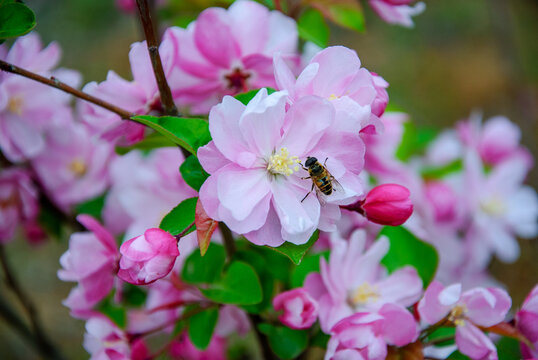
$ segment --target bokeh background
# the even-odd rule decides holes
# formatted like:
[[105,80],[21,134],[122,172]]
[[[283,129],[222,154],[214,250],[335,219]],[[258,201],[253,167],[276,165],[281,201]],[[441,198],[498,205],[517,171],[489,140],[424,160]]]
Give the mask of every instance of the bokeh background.
[[[474,110],[482,111],[485,118],[500,114],[505,115],[521,127],[523,135],[522,143],[538,156],[538,0],[432,0],[426,2],[427,10],[415,18],[415,29],[406,29],[384,23],[365,5],[367,31],[361,34],[335,27],[331,28],[330,44],[340,44],[356,49],[365,67],[380,74],[390,83],[389,92],[391,103],[409,113],[417,126],[439,130],[451,126],[458,120],[465,118]],[[136,16],[131,16],[117,11],[112,0],[27,0],[27,4],[35,11],[37,18],[36,30],[45,42],[58,41],[63,49],[62,66],[79,70],[83,74],[84,82],[104,80],[110,68],[126,78],[130,77],[128,54],[130,44],[143,38]],[[37,306],[48,333],[69,359],[89,358],[82,346],[83,322],[70,317],[66,308],[61,305],[73,284],[60,282],[57,278],[58,260],[67,247],[68,230],[62,240],[54,240],[35,248],[20,240],[10,243],[6,248],[10,262],[17,271],[17,275]],[[521,240],[522,256],[515,264],[492,263],[491,269],[495,276],[506,285],[517,307],[538,279],[538,240]],[[38,359],[29,346],[0,320],[0,359]],[[534,188],[538,188],[538,171],[534,169],[527,180]],[[192,0],[203,8],[206,0]],[[2,285],[0,289],[3,297],[7,289]]]

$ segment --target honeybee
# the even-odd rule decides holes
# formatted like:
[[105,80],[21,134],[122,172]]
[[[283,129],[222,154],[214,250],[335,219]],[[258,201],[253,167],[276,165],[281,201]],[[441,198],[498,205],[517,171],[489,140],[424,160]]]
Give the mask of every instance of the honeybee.
[[332,176],[325,166],[328,159],[327,157],[322,165],[315,157],[308,157],[303,168],[305,170],[309,173],[310,177],[304,177],[301,179],[312,179],[312,188],[301,201],[302,203],[310,194],[315,189],[321,203],[325,203],[325,197],[330,195],[334,192],[338,191],[342,188],[338,181]]

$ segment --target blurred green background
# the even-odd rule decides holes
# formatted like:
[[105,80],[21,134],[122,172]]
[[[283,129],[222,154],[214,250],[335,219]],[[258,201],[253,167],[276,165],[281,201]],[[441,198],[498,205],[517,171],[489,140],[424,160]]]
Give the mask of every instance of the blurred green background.
[[[538,117],[538,0],[428,0],[426,11],[415,18],[416,25],[413,30],[385,24],[365,5],[367,32],[360,34],[332,26],[330,43],[343,45],[356,49],[364,66],[380,74],[390,83],[389,92],[391,102],[409,113],[418,126],[439,129],[451,126],[457,121],[468,116],[472,110],[481,110],[486,118],[499,114],[506,115],[523,129],[523,143],[537,156]],[[115,9],[113,0],[27,0],[27,4],[35,11],[37,18],[36,30],[45,42],[58,41],[63,49],[62,66],[82,71],[84,82],[104,80],[109,68],[130,79],[128,56],[131,42],[143,40],[137,17],[120,13]],[[5,247],[19,278],[37,305],[42,319],[50,336],[62,349],[68,359],[88,358],[88,354],[82,349],[83,322],[69,317],[67,309],[61,305],[73,284],[60,282],[56,276],[59,256],[67,249],[67,233],[64,239],[33,248],[20,239]],[[494,274],[507,285],[517,307],[538,280],[538,241],[522,240],[522,256],[517,263],[508,265],[494,262],[491,267]],[[0,321],[0,359],[38,359],[30,347]],[[538,171],[534,168],[527,181],[537,189]],[[205,0],[197,0],[198,5]],[[6,291],[3,285],[0,291]]]

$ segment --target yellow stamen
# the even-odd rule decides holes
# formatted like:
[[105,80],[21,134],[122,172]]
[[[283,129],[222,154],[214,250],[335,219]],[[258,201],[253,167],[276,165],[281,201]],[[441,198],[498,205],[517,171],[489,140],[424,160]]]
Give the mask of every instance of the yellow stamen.
[[365,282],[359,286],[353,293],[351,300],[354,305],[364,305],[370,302],[374,302],[379,299],[380,296],[375,286],[371,286],[368,282]]
[[7,105],[7,108],[10,112],[20,116],[22,113],[22,107],[24,102],[22,98],[17,96],[13,96],[15,97],[10,98]]
[[328,99],[328,100],[332,100],[339,99],[340,97],[334,94],[331,94]]
[[467,307],[464,304],[460,304],[453,308],[450,313],[448,317],[448,320],[452,322],[457,326],[461,326],[465,324],[465,315],[468,311]]
[[290,156],[288,149],[284,147],[280,149],[280,153],[274,153],[269,159],[267,166],[267,170],[274,174],[280,174],[288,176],[292,174],[296,171],[299,171],[300,167],[297,165],[300,161],[297,156]]
[[87,171],[87,167],[85,163],[81,160],[79,159],[74,159],[68,166],[69,170],[75,174],[75,176],[79,177],[83,176],[86,172]]
[[480,204],[481,209],[488,214],[493,216],[502,215],[505,211],[505,205],[501,198],[497,197],[499,196],[495,196],[489,199],[488,199]]

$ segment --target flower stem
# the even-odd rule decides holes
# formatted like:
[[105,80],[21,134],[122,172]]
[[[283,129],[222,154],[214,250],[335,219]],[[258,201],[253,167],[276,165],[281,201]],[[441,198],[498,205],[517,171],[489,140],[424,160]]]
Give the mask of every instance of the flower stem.
[[139,12],[140,18],[146,38],[148,50],[159,91],[162,104],[165,114],[178,117],[179,113],[174,103],[170,88],[165,76],[161,59],[159,52],[159,44],[156,38],[154,29],[150,13],[150,8],[147,0],[136,0],[137,5]]
[[0,59],[0,70],[19,75],[27,78],[61,90],[83,100],[84,100],[99,106],[117,114],[122,118],[129,120],[134,114],[98,98],[76,89],[60,81],[54,77],[48,78],[26,70],[4,61]]
[[[44,357],[51,359],[63,359],[63,358],[59,351],[47,337],[40,322],[36,308],[28,296],[23,290],[16,279],[7,260],[4,246],[0,244],[0,264],[4,273],[6,283],[16,296],[29,317],[33,330],[32,338],[36,346]],[[28,328],[21,321],[16,319],[15,313],[10,313],[10,318],[3,314],[4,318],[8,320],[18,329],[20,333],[29,339]]]
[[195,226],[195,222],[192,222],[191,224],[186,227],[183,231],[178,234],[174,236],[178,242],[182,237],[183,237]]
[[226,253],[229,261],[231,261],[232,257],[235,252],[235,241],[232,234],[230,229],[222,222],[219,222],[219,228],[223,236],[224,248],[225,246]]

